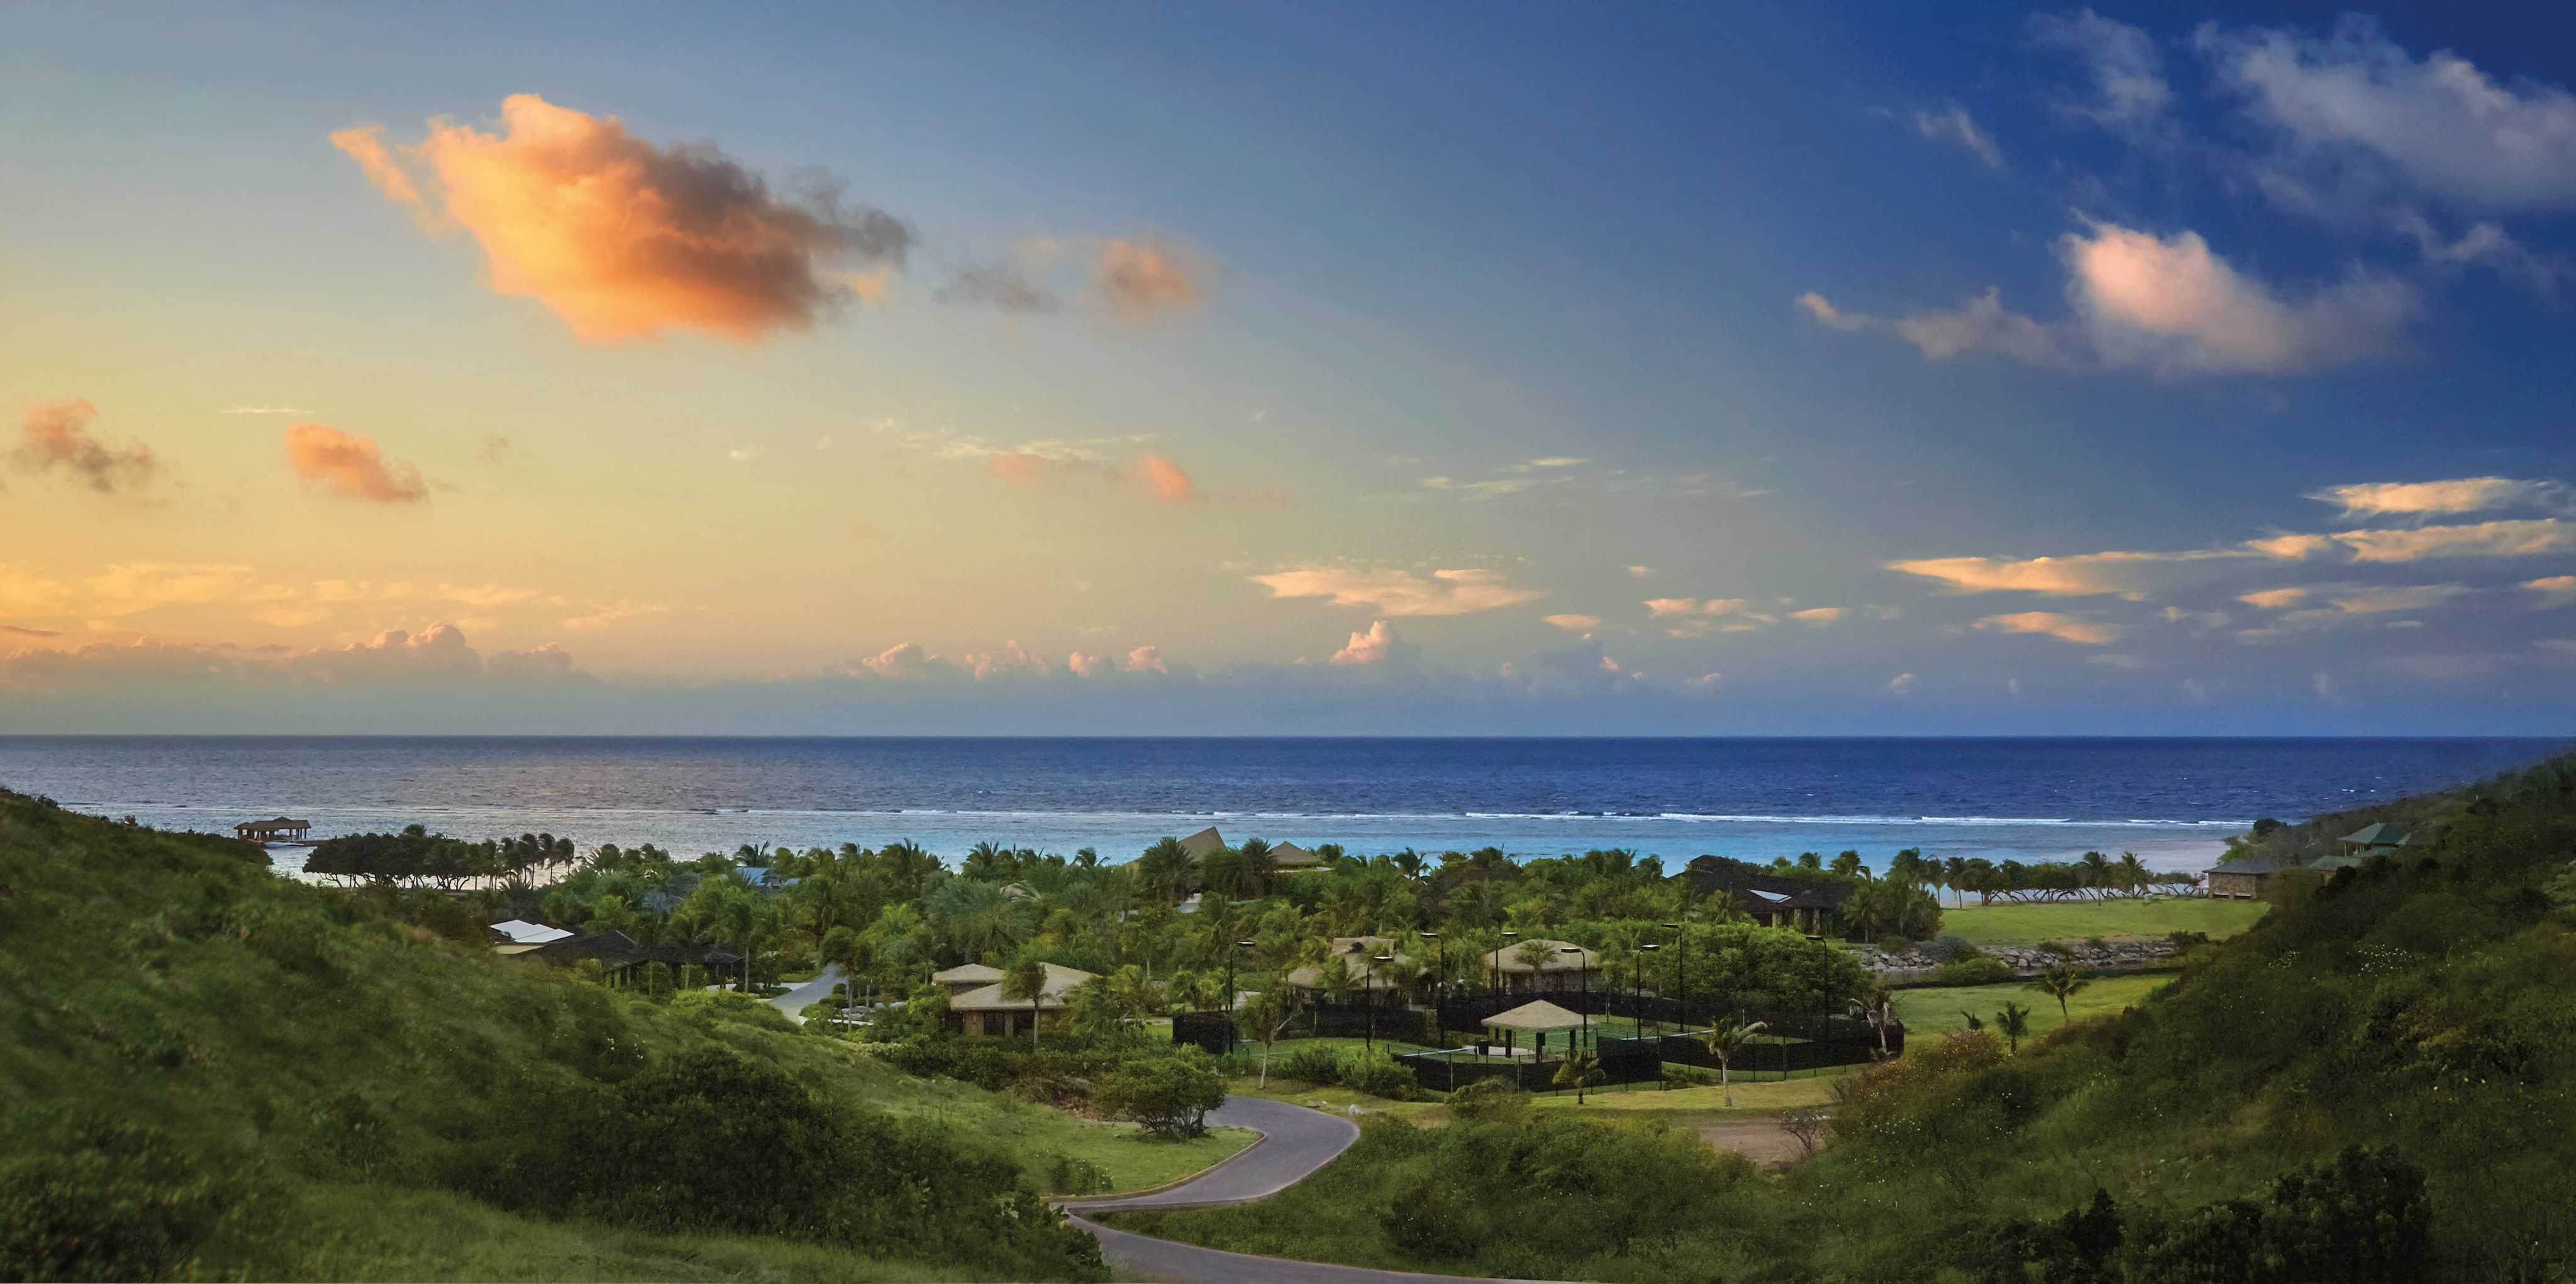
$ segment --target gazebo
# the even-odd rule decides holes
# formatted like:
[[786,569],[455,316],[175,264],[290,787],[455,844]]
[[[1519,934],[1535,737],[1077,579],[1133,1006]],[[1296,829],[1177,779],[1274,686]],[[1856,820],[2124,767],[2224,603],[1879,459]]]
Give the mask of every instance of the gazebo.
[[305,841],[310,828],[308,821],[280,816],[270,820],[245,822],[235,826],[237,837],[243,840],[263,843],[282,839],[300,843]]
[[1545,1034],[1550,1031],[1578,1028],[1587,1024],[1585,1017],[1546,1000],[1537,1000],[1487,1018],[1483,1023],[1487,1028],[1503,1030],[1506,1056],[1513,1055],[1514,1035],[1524,1030],[1533,1034],[1533,1046],[1540,1059],[1545,1057]]

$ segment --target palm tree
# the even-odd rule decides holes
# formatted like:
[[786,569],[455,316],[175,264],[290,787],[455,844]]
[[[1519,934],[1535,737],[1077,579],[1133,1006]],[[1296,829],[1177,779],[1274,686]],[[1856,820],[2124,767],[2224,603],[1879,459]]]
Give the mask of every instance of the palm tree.
[[1345,955],[1334,955],[1326,960],[1319,971],[1317,985],[1335,1005],[1347,1003],[1350,993],[1361,982],[1352,975]]
[[2072,965],[2060,963],[2043,970],[2040,976],[2025,984],[2024,988],[2048,994],[2060,1002],[2062,1019],[2069,1017],[2068,998],[2090,985]]
[[2111,881],[2112,863],[2106,855],[2098,851],[2089,851],[2081,858],[2085,885],[2095,890],[2097,899],[2103,898]]
[[1006,970],[1001,986],[1002,1000],[1013,1002],[1025,1000],[1032,1004],[1031,1037],[1033,1049],[1037,1043],[1037,1026],[1040,1000],[1044,997],[1047,975],[1044,964],[1037,959],[1025,959]]
[[2134,852],[2124,852],[2118,864],[2118,877],[2123,887],[2134,896],[2150,883],[2149,873]]
[[1750,1045],[1753,1038],[1767,1028],[1766,1022],[1735,1023],[1717,1023],[1702,1035],[1702,1041],[1712,1056],[1720,1062],[1721,1084],[1725,1104],[1731,1108],[1731,1088],[1729,1084],[1729,1071],[1732,1057]]
[[1953,893],[1958,906],[1964,909],[1964,894],[1968,890],[1969,866],[1967,858],[1954,856],[1942,861],[1942,881]]
[[1147,895],[1166,901],[1179,899],[1190,880],[1193,862],[1176,838],[1166,836],[1145,850],[1135,864],[1140,883]]
[[886,873],[906,893],[906,899],[918,898],[932,874],[941,867],[938,858],[913,841],[907,839],[890,844],[878,852],[878,859]]
[[2029,1010],[2014,1002],[2007,1001],[2002,1010],[1996,1014],[1996,1028],[2007,1037],[2012,1052],[2017,1053],[2019,1040],[2029,1034]]
[[1538,990],[1543,969],[1551,954],[1551,947],[1542,941],[1525,941],[1515,952],[1515,957],[1531,970],[1530,988],[1534,993]]
[[1887,986],[1878,986],[1866,998],[1850,1003],[1850,1012],[1867,1022],[1876,1034],[1879,1042],[1879,1051],[1883,1057],[1887,1051],[1886,1035],[1888,1027],[1894,1023],[1892,1008],[1892,992]]
[[1585,1091],[1589,1086],[1600,1083],[1605,1077],[1594,1053],[1579,1049],[1568,1052],[1553,1080],[1558,1087],[1573,1087],[1578,1092],[1578,1106],[1585,1103]]

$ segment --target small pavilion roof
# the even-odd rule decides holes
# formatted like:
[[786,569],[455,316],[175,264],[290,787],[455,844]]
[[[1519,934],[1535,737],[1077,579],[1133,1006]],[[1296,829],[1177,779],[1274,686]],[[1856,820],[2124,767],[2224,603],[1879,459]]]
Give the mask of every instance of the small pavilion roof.
[[933,973],[930,978],[933,983],[952,986],[959,985],[987,985],[996,984],[1002,980],[1005,974],[1001,969],[972,962]]
[[1482,1024],[1488,1027],[1529,1031],[1546,1031],[1585,1025],[1585,1017],[1546,1000],[1538,1000],[1485,1019]]
[[1217,828],[1212,826],[1179,840],[1179,845],[1194,863],[1226,845]]

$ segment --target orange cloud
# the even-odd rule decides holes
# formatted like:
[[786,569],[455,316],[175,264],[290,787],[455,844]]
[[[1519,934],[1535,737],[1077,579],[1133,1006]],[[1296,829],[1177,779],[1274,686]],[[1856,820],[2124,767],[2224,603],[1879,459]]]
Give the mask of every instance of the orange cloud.
[[1169,673],[1168,665],[1155,645],[1144,645],[1133,649],[1127,658],[1125,667],[1128,672],[1146,672]]
[[[331,138],[391,200],[470,230],[488,256],[495,291],[538,298],[587,342],[614,342],[683,327],[751,343],[778,329],[803,329],[855,287],[824,266],[835,259],[900,267],[914,236],[905,223],[874,207],[845,208],[828,188],[781,199],[758,177],[705,143],[662,148],[629,134],[617,117],[597,117],[522,93],[505,99],[499,135],[439,119],[418,146],[387,149],[374,126],[340,131]],[[416,178],[433,179],[428,195]]]
[[1135,485],[1150,497],[1162,503],[1187,504],[1204,502],[1206,498],[1185,470],[1168,459],[1151,453],[1140,453],[1135,462],[1132,475]]
[[416,465],[385,459],[370,436],[344,432],[325,424],[306,421],[288,426],[284,439],[291,467],[301,477],[340,497],[390,503],[419,502],[427,499],[428,490]]
[[1194,253],[1159,239],[1123,240],[1114,239],[1101,241],[1094,249],[1094,286],[1111,311],[1132,320],[1146,320],[1167,312],[1186,312],[1198,306],[1206,293],[1210,267]]
[[1062,487],[1081,464],[1076,461],[1042,455],[1026,451],[1013,451],[990,456],[987,466],[996,477],[1015,488],[1035,490]]
[[1378,620],[1367,631],[1352,633],[1346,646],[1329,657],[1329,664],[1347,666],[1380,663],[1388,660],[1400,642],[1388,621]]
[[1387,616],[1441,616],[1466,614],[1516,605],[1544,596],[1544,591],[1514,587],[1498,572],[1480,569],[1435,570],[1428,579],[1398,569],[1374,570],[1337,566],[1309,566],[1249,578],[1270,589],[1275,598],[1324,597],[1336,605],[1370,606]]
[[157,460],[149,447],[137,442],[121,447],[110,446],[89,432],[89,425],[100,412],[86,399],[73,399],[34,406],[22,421],[20,442],[11,457],[29,471],[48,472],[59,467],[98,492],[105,493],[134,489],[149,483],[158,471]]
[[2118,640],[2124,632],[2118,626],[2088,621],[2061,613],[2035,611],[1986,617],[1976,622],[1975,628],[1985,631],[2021,634],[2039,634],[2082,645],[2102,645]]

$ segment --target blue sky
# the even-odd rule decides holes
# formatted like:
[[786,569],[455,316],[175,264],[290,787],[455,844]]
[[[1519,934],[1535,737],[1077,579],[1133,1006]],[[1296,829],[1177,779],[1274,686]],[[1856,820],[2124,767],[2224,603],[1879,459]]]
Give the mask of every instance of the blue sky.
[[[1499,7],[446,7],[419,9],[16,6],[0,14],[0,412],[0,654],[0,730],[359,730],[2557,733],[2576,703],[2576,522],[2565,351],[2576,297],[2576,47],[2535,7]],[[721,256],[649,261],[611,243],[649,217],[586,205],[609,155],[647,159],[615,201],[672,198],[695,156],[766,184],[709,199],[793,248],[756,281]],[[855,238],[866,208],[904,228],[893,253]]]

